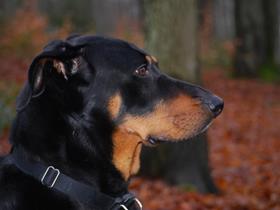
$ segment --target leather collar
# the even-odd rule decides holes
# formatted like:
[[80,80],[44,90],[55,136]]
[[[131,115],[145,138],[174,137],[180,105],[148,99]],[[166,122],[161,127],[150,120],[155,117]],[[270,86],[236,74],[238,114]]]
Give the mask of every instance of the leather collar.
[[132,194],[128,193],[120,197],[115,198],[98,191],[91,186],[87,185],[72,178],[62,173],[59,169],[52,166],[47,166],[39,162],[32,161],[26,160],[24,155],[22,149],[14,147],[12,153],[8,156],[11,161],[19,170],[28,175],[31,176],[38,181],[43,185],[54,190],[58,191],[67,195],[71,198],[87,206],[95,209],[106,210],[126,210],[133,209],[142,210],[142,205],[140,201]]

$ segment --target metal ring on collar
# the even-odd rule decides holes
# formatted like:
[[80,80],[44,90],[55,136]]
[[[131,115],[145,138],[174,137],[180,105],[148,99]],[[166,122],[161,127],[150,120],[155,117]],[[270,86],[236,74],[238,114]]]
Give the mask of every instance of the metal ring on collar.
[[[143,206],[141,202],[136,198],[134,198],[134,200],[137,204],[139,208],[139,210],[142,210]],[[125,205],[121,204],[120,207],[121,208],[124,210],[129,210]]]

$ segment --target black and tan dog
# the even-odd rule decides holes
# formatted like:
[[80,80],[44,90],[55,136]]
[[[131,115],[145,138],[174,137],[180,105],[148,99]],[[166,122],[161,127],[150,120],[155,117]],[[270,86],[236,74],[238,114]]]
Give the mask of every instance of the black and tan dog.
[[160,72],[156,59],[132,44],[119,40],[93,36],[77,36],[69,38],[65,41],[54,41],[48,44],[41,53],[35,58],[30,67],[27,82],[18,98],[17,105],[17,115],[12,128],[10,139],[13,146],[11,154],[4,158],[1,163],[0,174],[0,210],[78,210],[141,209],[141,204],[134,196],[127,191],[127,182],[130,176],[138,171],[140,165],[139,156],[142,145],[153,145],[166,141],[177,141],[190,138],[204,131],[214,117],[222,112],[223,102],[220,98],[201,88],[172,78]]

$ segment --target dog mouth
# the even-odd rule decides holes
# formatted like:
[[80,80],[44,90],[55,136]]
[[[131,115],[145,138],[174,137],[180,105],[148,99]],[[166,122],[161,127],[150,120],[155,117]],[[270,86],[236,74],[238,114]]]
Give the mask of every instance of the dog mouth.
[[147,146],[157,146],[157,145],[169,142],[167,139],[157,137],[151,136],[149,136],[146,140],[145,142]]
[[205,124],[197,133],[195,136],[199,135],[199,134],[203,133],[212,125],[213,121],[211,120]]
[[208,120],[204,125],[191,135],[186,137],[182,137],[181,139],[174,139],[166,137],[162,137],[154,136],[151,135],[147,137],[143,143],[145,144],[143,145],[154,147],[163,144],[167,143],[172,142],[187,141],[185,140],[191,139],[205,132],[211,125],[213,121],[212,120]]

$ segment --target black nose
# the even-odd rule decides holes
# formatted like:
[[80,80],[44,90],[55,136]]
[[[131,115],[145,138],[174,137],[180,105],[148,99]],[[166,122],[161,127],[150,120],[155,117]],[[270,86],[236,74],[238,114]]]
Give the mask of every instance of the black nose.
[[211,112],[213,113],[214,117],[217,117],[222,111],[224,106],[224,102],[223,101],[220,97],[216,96],[212,96],[210,100],[209,100],[207,104]]

